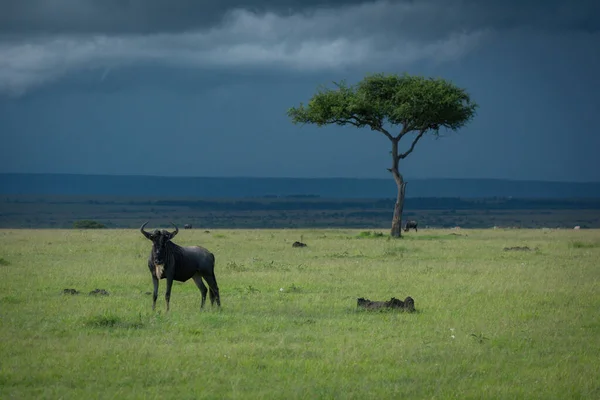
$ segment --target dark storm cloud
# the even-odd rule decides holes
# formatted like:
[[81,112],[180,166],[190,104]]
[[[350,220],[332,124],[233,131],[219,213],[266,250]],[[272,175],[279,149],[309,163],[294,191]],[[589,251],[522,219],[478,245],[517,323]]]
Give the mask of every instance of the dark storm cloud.
[[263,13],[268,11],[285,14],[293,13],[319,7],[334,7],[362,3],[362,1],[310,0],[257,0],[251,1],[229,0],[58,0],[2,0],[2,9],[6,11],[0,15],[0,32],[36,33],[41,32],[64,33],[139,33],[174,32],[207,28],[218,24],[229,10],[244,9],[257,13]]
[[[258,0],[251,1],[228,0],[0,0],[0,33],[34,33],[65,33],[142,34],[189,31],[214,27],[231,11],[241,9],[260,14],[271,12],[284,16],[300,13],[311,13],[318,9],[337,10],[350,7],[368,6],[378,2],[354,0]],[[509,29],[517,27],[530,26],[550,30],[580,30],[595,32],[599,29],[600,2],[593,0],[549,0],[545,1],[493,0],[485,1],[469,0],[378,1],[388,12],[374,16],[384,21],[364,21],[378,24],[383,23],[392,29],[423,33],[431,35],[444,34],[455,29]],[[374,17],[367,12],[364,18]]]
[[440,62],[459,59],[485,43],[488,38],[508,33],[533,31],[537,34],[547,35],[598,32],[599,2],[588,0],[573,2],[550,0],[543,2],[509,0],[505,1],[445,0],[401,1],[341,1],[257,0],[253,2],[234,1],[144,0],[0,0],[0,93],[21,94],[35,87],[81,71],[95,71],[103,81],[111,70],[125,66],[159,65],[194,68],[277,69],[307,72],[341,70],[356,68],[396,69],[425,60]]

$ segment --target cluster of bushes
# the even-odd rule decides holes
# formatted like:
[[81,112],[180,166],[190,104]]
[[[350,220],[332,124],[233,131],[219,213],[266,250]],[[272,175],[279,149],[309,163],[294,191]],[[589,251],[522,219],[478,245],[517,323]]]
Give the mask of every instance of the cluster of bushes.
[[107,227],[103,224],[96,221],[90,220],[81,220],[79,221],[75,221],[73,224],[73,228],[76,229],[103,229]]

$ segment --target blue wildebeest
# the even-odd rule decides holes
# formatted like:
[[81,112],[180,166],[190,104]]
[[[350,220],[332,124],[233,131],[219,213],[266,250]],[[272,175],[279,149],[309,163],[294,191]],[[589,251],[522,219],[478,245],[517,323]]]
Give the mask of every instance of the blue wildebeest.
[[140,229],[141,233],[153,243],[151,252],[148,261],[148,266],[152,275],[154,289],[152,309],[155,309],[158,294],[159,280],[166,278],[167,284],[165,297],[167,311],[169,311],[170,298],[173,281],[184,282],[192,278],[202,294],[201,308],[204,307],[208,290],[203,282],[203,278],[209,286],[211,303],[214,307],[215,300],[219,307],[221,306],[218,286],[214,273],[215,257],[211,252],[200,246],[181,247],[170,240],[178,233],[178,228],[173,224],[175,231],[171,232],[164,230],[156,230],[152,233],[146,232],[144,228],[148,222],[145,222]]
[[418,229],[417,231],[418,222],[414,220],[409,220],[408,222],[407,220],[404,231],[406,232],[410,230],[412,227],[417,233]]

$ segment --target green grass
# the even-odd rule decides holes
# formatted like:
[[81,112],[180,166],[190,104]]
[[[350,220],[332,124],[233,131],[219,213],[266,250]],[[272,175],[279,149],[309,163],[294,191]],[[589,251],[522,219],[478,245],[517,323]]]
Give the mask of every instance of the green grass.
[[[181,231],[174,241],[182,245],[201,244],[213,251],[217,260],[216,275],[221,289],[222,309],[199,310],[200,293],[192,282],[174,284],[170,313],[165,313],[163,280],[156,312],[151,312],[151,278],[145,262],[151,245],[137,230],[0,230],[0,398],[62,398],[287,399],[361,399],[414,398],[459,399],[541,399],[600,398],[600,313],[600,230],[426,230],[407,233],[399,240],[351,229],[339,230],[241,230]],[[413,296],[417,313],[357,311],[356,299],[386,300]],[[109,296],[88,296],[96,288],[108,290]],[[503,251],[504,247],[528,247],[535,251]],[[292,243],[300,238],[309,247],[292,249]],[[62,294],[67,287],[79,290],[77,295]]]
[[571,247],[576,248],[595,248],[600,247],[600,242],[590,242],[578,241],[574,241],[570,243]]
[[[380,238],[385,237],[384,233],[383,232],[369,231],[362,231],[356,236],[359,238]],[[390,236],[388,235],[386,236],[388,237]]]

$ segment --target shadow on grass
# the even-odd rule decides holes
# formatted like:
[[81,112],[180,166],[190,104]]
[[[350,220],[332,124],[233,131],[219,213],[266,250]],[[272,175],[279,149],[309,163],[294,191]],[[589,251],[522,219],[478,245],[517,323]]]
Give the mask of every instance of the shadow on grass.
[[433,240],[455,240],[459,238],[465,238],[469,235],[460,233],[439,234],[435,235],[430,234],[408,233],[404,233],[400,238],[392,237],[388,234],[385,234],[381,232],[369,231],[363,231],[353,238],[360,239],[369,239],[396,240],[415,240],[419,241],[422,240],[426,241]]
[[23,303],[23,300],[14,296],[12,296],[8,295],[10,296],[5,296],[1,298],[0,299],[0,303],[9,304],[18,304]]
[[385,307],[377,308],[351,307],[346,310],[350,314],[363,314],[367,315],[372,314],[377,314],[381,313],[388,314],[414,315],[418,315],[422,314],[422,310],[416,308],[411,311],[406,310],[402,308]]
[[569,242],[569,247],[574,248],[595,248],[600,247],[600,242],[586,242],[578,241],[574,241],[570,243]]
[[469,236],[465,234],[453,233],[448,234],[440,235],[429,235],[405,234],[399,239],[406,240],[421,240],[425,241],[436,240],[456,240],[460,238],[465,238]]
[[111,313],[103,313],[103,314],[91,316],[85,320],[84,325],[91,328],[110,328],[133,329],[139,329],[144,328],[145,324],[142,319],[142,315],[140,314],[134,320],[127,319]]

